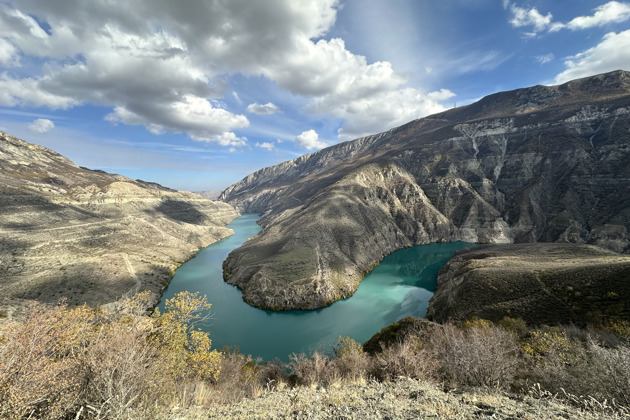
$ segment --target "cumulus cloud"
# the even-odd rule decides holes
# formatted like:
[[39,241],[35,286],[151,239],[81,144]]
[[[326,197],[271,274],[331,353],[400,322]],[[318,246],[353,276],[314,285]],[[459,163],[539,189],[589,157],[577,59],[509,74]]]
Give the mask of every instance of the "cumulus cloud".
[[292,58],[283,66],[270,67],[266,72],[281,86],[293,92],[312,97],[305,109],[308,113],[325,114],[346,120],[339,132],[339,140],[346,140],[385,130],[423,116],[444,110],[439,101],[452,97],[453,93],[445,90],[440,93],[425,94],[421,89],[401,87],[407,82],[406,78],[395,72],[389,62],[377,62],[368,64],[365,57],[353,54],[346,49],[343,40],[335,38],[329,41],[321,40],[316,43],[304,43],[302,54]]
[[526,9],[518,6],[508,0],[504,0],[503,4],[505,9],[509,9],[512,16],[509,22],[515,27],[532,27],[532,31],[524,33],[527,36],[535,36],[541,32],[545,31],[554,32],[562,29],[581,30],[613,23],[619,23],[630,19],[630,3],[625,2],[613,1],[608,2],[593,9],[593,15],[587,16],[579,16],[566,23],[558,22],[553,22],[553,17],[551,13],[544,15],[535,8]]
[[65,109],[79,104],[79,101],[73,98],[55,94],[46,90],[41,87],[41,80],[31,78],[15,79],[3,72],[0,76],[0,105],[9,107],[18,106],[32,106],[36,107],[47,106],[53,109]]
[[319,140],[318,134],[315,130],[311,129],[302,133],[295,138],[295,143],[298,147],[303,148],[309,150],[320,149],[328,146],[328,144]]
[[28,128],[33,131],[41,133],[44,133],[49,131],[55,127],[54,122],[48,119],[36,119],[28,125]]
[[260,143],[258,141],[255,145],[260,148],[270,151],[274,149],[275,147],[275,145],[273,143],[269,142],[264,142]]
[[[220,100],[230,89],[226,81],[229,75],[264,76],[284,89],[307,98],[305,111],[346,119],[339,134],[342,139],[382,130],[443,109],[439,102],[453,94],[427,93],[406,86],[407,78],[394,70],[389,62],[368,63],[365,57],[350,52],[342,39],[322,39],[336,19],[338,0],[316,0],[298,3],[292,0],[251,1],[247,0],[188,2],[183,4],[167,0],[151,0],[92,2],[77,0],[54,2],[47,0],[22,0],[14,6],[0,3],[0,64],[14,63],[22,55],[30,55],[46,63],[39,74],[15,75],[0,74],[0,106],[47,106],[53,108],[66,108],[88,103],[112,107],[105,119],[116,124],[144,125],[152,133],[185,132],[194,140],[212,142],[233,147],[244,145],[246,140],[234,132],[249,125],[248,117],[230,111]],[[249,113],[266,114],[278,112],[277,105],[252,103],[247,109]],[[241,99],[233,92],[234,99]]]
[[574,79],[619,69],[626,69],[630,68],[630,29],[619,33],[611,32],[604,36],[602,41],[596,46],[569,58],[564,62],[566,69],[555,77],[555,83],[562,83]]
[[551,26],[550,31],[556,31],[565,28],[576,30],[587,29],[592,27],[603,26],[610,23],[619,23],[630,19],[630,3],[624,3],[616,1],[611,1],[594,9],[594,14],[590,16],[583,16],[577,17],[565,24],[563,23],[556,23]]
[[247,106],[247,112],[262,115],[269,115],[277,113],[279,110],[278,106],[270,102],[263,104],[253,103]]
[[327,112],[334,116],[345,120],[338,132],[340,140],[349,140],[386,130],[403,124],[418,118],[445,110],[445,108],[439,103],[454,96],[452,92],[445,89],[427,94],[418,89],[409,88],[381,92],[380,93],[350,102],[345,102],[334,96],[325,96],[314,99],[308,107],[311,112],[321,113]]
[[[148,103],[130,102],[128,106],[117,106],[112,113],[108,114],[105,119],[113,123],[123,123],[129,125],[145,125],[148,130],[155,134],[161,134],[167,131],[182,132],[187,132],[193,140],[217,143],[221,145],[240,146],[245,144],[244,140],[236,136],[231,130],[248,126],[249,122],[246,117],[234,114],[221,108],[216,107],[208,100],[191,95],[187,95],[165,104],[159,103]],[[156,116],[149,120],[150,116]]]
[[15,67],[20,65],[20,59],[18,50],[7,40],[3,38],[0,38],[0,65],[7,67]]
[[533,32],[526,33],[526,35],[532,36],[539,32],[546,30],[552,24],[552,14],[548,13],[545,15],[541,14],[536,8],[532,8],[528,9],[520,7],[508,1],[504,1],[504,7],[509,9],[512,15],[510,22],[514,27],[518,27],[533,26]]

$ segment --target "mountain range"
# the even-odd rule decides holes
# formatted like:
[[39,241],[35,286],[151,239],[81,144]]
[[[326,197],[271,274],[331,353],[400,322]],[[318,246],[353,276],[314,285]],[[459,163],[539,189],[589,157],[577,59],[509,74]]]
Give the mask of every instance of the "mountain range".
[[489,95],[475,103],[416,120],[383,133],[343,143],[258,171],[226,189],[219,198],[244,212],[261,212],[262,232],[231,253],[224,265],[224,279],[242,289],[244,300],[252,305],[281,310],[318,308],[353,294],[363,276],[387,254],[406,246],[446,241],[460,241],[484,243],[524,243],[547,242],[590,244],[621,253],[630,253],[630,72],[617,71],[552,86],[537,86]]

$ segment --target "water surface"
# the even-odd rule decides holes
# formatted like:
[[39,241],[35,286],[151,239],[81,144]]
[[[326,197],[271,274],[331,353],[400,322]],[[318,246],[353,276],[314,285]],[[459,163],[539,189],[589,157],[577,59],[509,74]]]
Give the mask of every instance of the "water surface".
[[452,256],[457,249],[474,245],[460,242],[417,246],[397,251],[384,258],[380,265],[366,276],[353,296],[334,303],[328,307],[310,311],[289,311],[279,312],[254,308],[243,302],[239,289],[224,282],[222,275],[222,263],[229,253],[261,230],[257,224],[258,214],[245,214],[228,225],[236,233],[204,249],[178,269],[165,292],[160,306],[162,310],[163,301],[184,290],[205,294],[212,305],[212,319],[204,328],[210,332],[214,348],[221,348],[226,345],[239,347],[242,353],[268,360],[279,358],[286,361],[291,353],[310,353],[315,350],[330,351],[335,345],[339,336],[349,336],[360,342],[364,342],[383,327],[409,315],[424,316],[435,287],[437,272]]

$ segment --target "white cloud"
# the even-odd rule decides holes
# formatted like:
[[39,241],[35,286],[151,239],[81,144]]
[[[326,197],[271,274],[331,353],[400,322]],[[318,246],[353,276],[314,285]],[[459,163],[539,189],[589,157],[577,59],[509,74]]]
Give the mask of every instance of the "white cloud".
[[565,28],[576,30],[587,29],[592,27],[603,26],[610,23],[619,23],[630,19],[630,3],[624,3],[616,1],[611,1],[594,9],[594,14],[590,16],[583,16],[577,17],[565,24],[563,23],[557,23],[551,26],[550,31],[556,31]]
[[545,64],[550,62],[554,60],[555,57],[553,53],[549,53],[549,54],[537,56],[535,58],[536,62],[540,63],[541,64]]
[[[231,112],[217,100],[230,91],[224,77],[238,73],[248,76],[265,76],[283,89],[307,97],[306,111],[345,119],[339,134],[342,139],[382,130],[443,109],[439,102],[453,95],[440,93],[426,94],[420,89],[405,87],[408,78],[394,71],[390,62],[368,62],[365,57],[350,52],[342,39],[321,39],[335,22],[339,0],[317,0],[302,2],[288,0],[209,2],[174,2],[170,0],[149,0],[96,2],[80,0],[53,2],[46,0],[21,0],[13,7],[0,3],[0,62],[12,61],[21,54],[33,56],[45,62],[40,73],[22,77],[0,75],[0,106],[43,106],[63,108],[89,103],[112,107],[106,119],[113,123],[143,125],[152,133],[185,132],[193,139],[238,147],[247,141],[234,132],[250,124],[246,116]],[[276,104],[248,105],[248,113],[278,113]],[[47,23],[45,31],[37,21]],[[232,91],[237,103],[241,99]]]
[[326,112],[334,116],[345,120],[338,132],[340,140],[348,140],[380,132],[403,124],[418,118],[445,110],[440,102],[453,97],[453,93],[445,89],[426,94],[418,89],[407,88],[383,92],[350,102],[339,101],[337,97],[320,97],[312,101],[308,108],[311,112],[320,113]]
[[236,147],[242,147],[246,145],[247,139],[246,137],[238,137],[235,133],[231,132],[225,132],[223,133],[206,136],[202,134],[198,135],[195,134],[191,135],[192,140],[202,142],[214,143],[218,144],[222,146],[231,146],[230,152],[236,151]]
[[385,130],[409,121],[444,109],[438,102],[454,95],[450,91],[446,96],[442,94],[426,94],[420,89],[401,87],[407,82],[406,78],[395,72],[389,62],[377,62],[368,64],[365,57],[353,54],[346,49],[343,40],[335,38],[329,41],[321,40],[315,43],[309,41],[302,44],[302,53],[275,67],[267,69],[267,74],[281,86],[295,93],[312,96],[305,108],[307,112],[315,114],[325,114],[346,120],[339,132],[339,140],[346,140]]
[[261,143],[257,142],[255,145],[260,148],[270,151],[274,149],[275,147],[275,145],[273,143],[269,142],[265,142]]
[[555,77],[555,83],[562,83],[574,79],[615,70],[620,69],[630,69],[630,29],[622,32],[618,33],[611,32],[604,36],[602,41],[596,46],[567,59],[564,63],[567,68]]
[[553,22],[553,17],[551,13],[543,15],[535,8],[528,9],[517,6],[508,0],[503,0],[504,9],[509,9],[512,16],[509,22],[515,27],[532,27],[532,31],[524,33],[527,36],[532,37],[544,31],[554,32],[562,29],[581,30],[599,26],[603,26],[610,23],[619,23],[630,19],[630,3],[615,1],[611,1],[595,8],[593,15],[576,17],[567,23],[557,22]]
[[[131,103],[131,107],[117,106],[112,113],[108,114],[105,119],[113,123],[122,123],[130,125],[144,124],[148,130],[155,134],[160,134],[166,131],[187,132],[193,140],[217,143],[223,145],[244,145],[244,141],[236,136],[231,130],[247,127],[249,123],[246,117],[234,114],[221,108],[214,107],[208,100],[191,95],[187,95],[169,103],[164,104],[158,103]],[[154,123],[146,117],[153,115],[159,116]]]
[[4,38],[0,38],[0,65],[7,67],[16,67],[20,65],[20,59],[18,51],[13,44]]
[[307,150],[320,149],[328,146],[328,144],[319,140],[318,134],[315,130],[311,129],[302,133],[296,137],[295,142],[296,146],[307,149]]
[[533,26],[533,32],[525,34],[531,36],[532,36],[539,32],[546,30],[552,24],[552,14],[548,13],[545,15],[541,14],[536,8],[525,9],[507,1],[503,1],[504,8],[510,8],[512,16],[510,23],[515,27]]
[[5,72],[0,75],[0,106],[5,106],[9,107],[16,106],[35,106],[33,107],[47,106],[53,109],[65,109],[79,104],[79,101],[70,97],[55,94],[47,91],[41,87],[41,80],[36,80],[31,78],[17,79],[12,78]]
[[28,126],[29,129],[33,131],[41,133],[45,133],[49,131],[55,127],[54,122],[48,119],[40,119],[42,118],[34,120],[32,123],[31,122]]
[[247,112],[262,115],[271,115],[277,113],[279,110],[278,106],[270,102],[262,105],[257,103],[253,103],[247,106]]

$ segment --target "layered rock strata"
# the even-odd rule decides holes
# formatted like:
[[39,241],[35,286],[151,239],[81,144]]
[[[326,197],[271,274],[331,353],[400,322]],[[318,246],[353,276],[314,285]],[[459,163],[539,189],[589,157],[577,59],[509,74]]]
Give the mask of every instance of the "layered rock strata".
[[29,143],[0,132],[0,264],[2,271],[0,281],[0,307],[9,312],[30,299],[54,304],[63,297],[71,304],[101,305],[115,301],[124,295],[142,290],[154,291],[154,301],[169,281],[177,265],[192,256],[198,249],[233,233],[225,225],[239,215],[238,211],[229,204],[207,200],[196,194],[168,189],[157,184],[134,180],[118,175],[78,167],[66,158],[44,147]]
[[486,242],[490,243],[551,242],[589,243],[623,253],[630,252],[630,72],[619,71],[572,81],[559,86],[539,86],[491,95],[473,104],[423,118],[387,132],[340,144],[254,173],[225,190],[220,198],[244,211],[262,213],[263,232],[232,253],[225,265],[225,280],[242,288],[244,300],[253,305],[277,309],[316,308],[352,294],[365,272],[394,250],[410,245],[444,241]]

